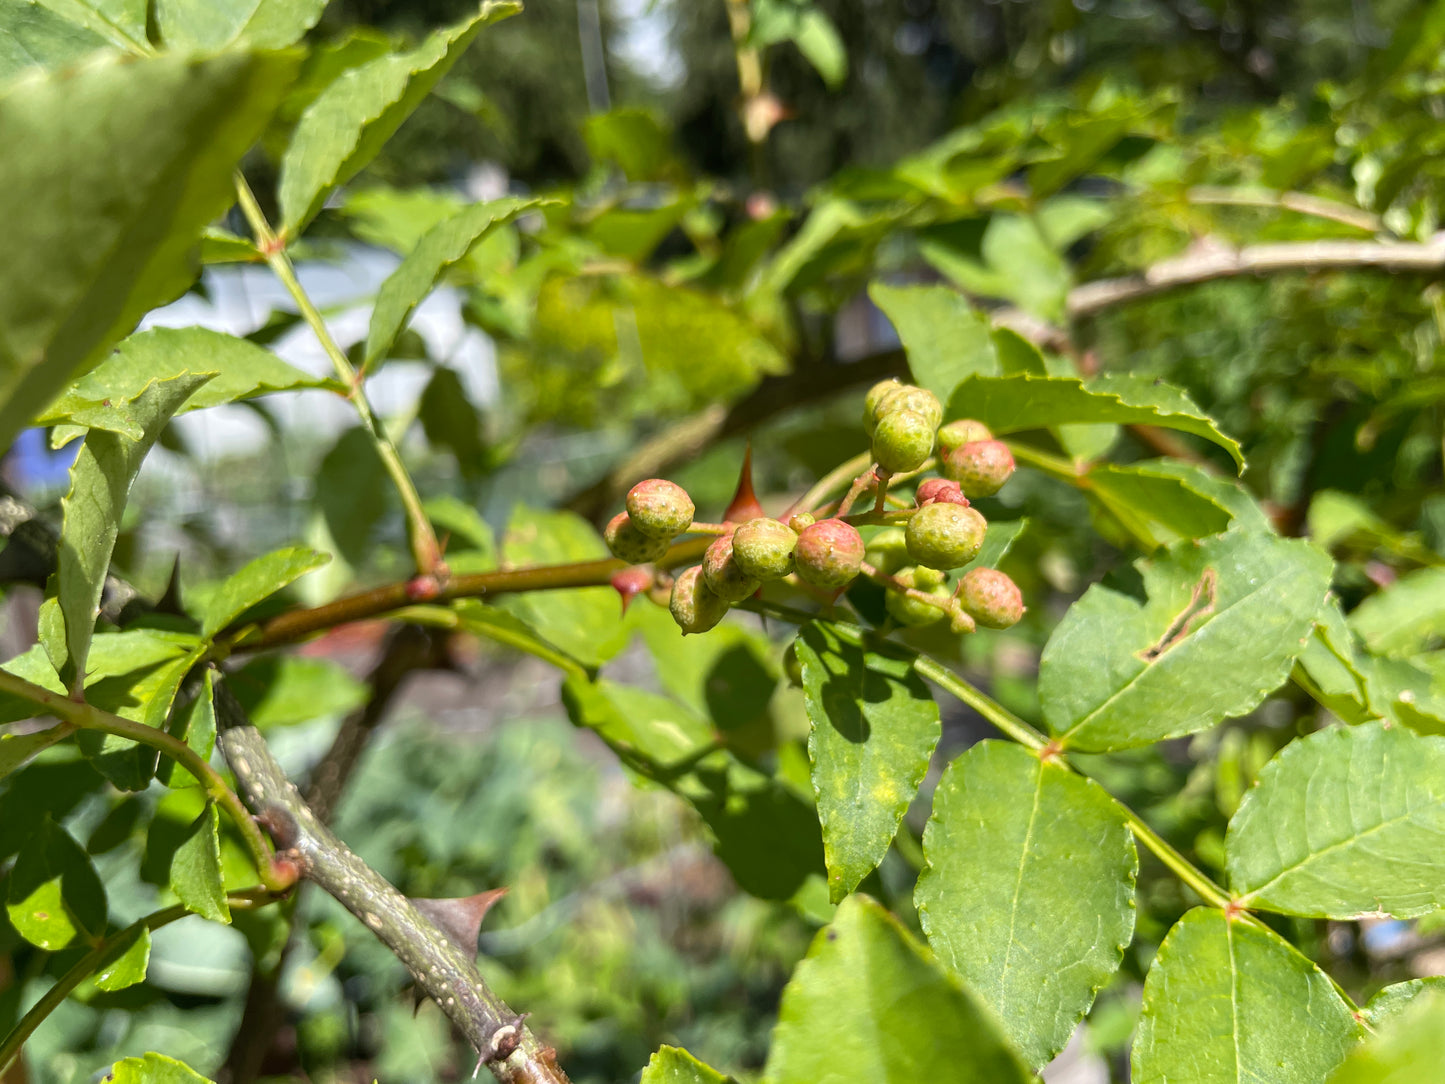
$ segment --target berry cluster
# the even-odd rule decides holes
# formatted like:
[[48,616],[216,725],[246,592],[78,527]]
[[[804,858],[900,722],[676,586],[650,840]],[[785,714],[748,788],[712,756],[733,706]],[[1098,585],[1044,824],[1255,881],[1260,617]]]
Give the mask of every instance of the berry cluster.
[[[987,567],[969,570],[950,591],[945,572],[973,561],[983,544],[987,523],[969,500],[994,495],[1014,471],[1012,454],[980,421],[958,420],[941,426],[943,411],[938,399],[925,389],[891,380],[875,385],[866,396],[864,417],[873,463],[836,507],[793,514],[786,521],[758,515],[740,523],[694,524],[695,505],[683,488],[661,478],[642,481],[626,495],[627,511],[614,517],[603,534],[613,555],[633,565],[659,561],[677,536],[687,531],[717,534],[699,565],[684,570],[673,582],[668,609],[684,633],[705,632],[719,623],[730,607],[751,597],[767,582],[790,578],[823,592],[839,593],[861,573],[885,586],[888,613],[902,625],[920,626],[949,617],[955,631],[972,631],[975,627],[1006,628],[1020,620],[1024,609],[1019,589],[1007,575]],[[940,477],[925,478],[917,487],[913,508],[884,510],[893,476],[921,470],[937,448]],[[855,499],[871,489],[877,493],[873,512],[847,515]],[[866,545],[857,525],[884,525]]]

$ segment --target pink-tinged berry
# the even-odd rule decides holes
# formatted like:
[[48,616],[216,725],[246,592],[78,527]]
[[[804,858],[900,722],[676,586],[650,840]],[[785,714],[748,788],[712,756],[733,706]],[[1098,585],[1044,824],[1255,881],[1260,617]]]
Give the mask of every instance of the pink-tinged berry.
[[837,588],[845,586],[857,576],[864,557],[865,546],[861,536],[855,528],[840,519],[830,518],[815,523],[805,528],[799,535],[794,554],[797,576],[805,582],[822,588]]
[[916,386],[904,384],[884,395],[875,410],[875,421],[880,422],[886,415],[903,411],[911,411],[926,417],[931,428],[936,431],[942,421],[943,409],[938,399],[932,392]]
[[913,513],[905,529],[907,551],[916,563],[935,569],[949,569],[964,565],[976,556],[983,543],[987,524],[983,516],[974,509],[948,503],[934,503],[919,509]]
[[628,514],[624,512],[612,517],[604,531],[604,539],[609,549],[615,557],[629,564],[643,564],[658,560],[666,553],[670,545],[669,539],[650,538],[638,531],[632,523]]
[[716,626],[726,614],[729,608],[728,603],[709,588],[702,578],[700,565],[685,569],[675,580],[669,602],[669,610],[674,620],[685,634],[706,632]]
[[943,478],[929,478],[920,484],[916,492],[916,504],[919,508],[931,503],[945,503],[958,504],[966,507],[969,503],[957,482]]
[[902,528],[888,527],[875,533],[866,545],[865,560],[883,574],[892,574],[909,563],[905,534]]
[[799,536],[788,525],[771,518],[761,517],[752,520],[737,528],[733,536],[733,559],[746,577],[764,582],[781,579],[791,573],[794,567],[793,553]]
[[959,600],[963,608],[978,624],[989,628],[1002,629],[1011,627],[1021,619],[1025,609],[1019,588],[1009,576],[995,569],[977,568],[966,573],[960,581]]
[[626,509],[635,529],[648,537],[670,540],[685,531],[692,523],[695,511],[695,504],[683,488],[667,480],[654,478],[642,481],[632,488],[626,496]]
[[865,398],[863,417],[863,422],[866,433],[871,437],[875,429],[879,416],[879,408],[886,397],[903,387],[902,383],[896,379],[891,378],[877,383],[870,389]]
[[956,448],[943,459],[942,470],[947,477],[958,482],[965,495],[971,499],[993,496],[1015,471],[1015,462],[1007,445],[994,439],[966,443]]
[[940,457],[945,455],[961,445],[977,441],[993,440],[993,434],[983,423],[972,419],[960,419],[945,424],[938,431],[937,440]]
[[725,535],[717,538],[709,545],[701,564],[703,580],[712,591],[729,603],[738,603],[749,597],[759,589],[761,583],[744,575],[734,560],[732,535]]
[[891,473],[900,473],[915,470],[922,465],[933,451],[935,430],[926,417],[914,411],[905,410],[886,414],[880,419],[873,434],[872,455],[880,468]]

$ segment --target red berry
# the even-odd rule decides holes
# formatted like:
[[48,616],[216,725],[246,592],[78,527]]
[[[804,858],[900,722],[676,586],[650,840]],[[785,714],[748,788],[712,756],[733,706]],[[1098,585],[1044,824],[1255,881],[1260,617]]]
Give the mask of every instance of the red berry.
[[864,557],[865,548],[861,535],[853,526],[839,519],[831,518],[814,523],[799,534],[794,554],[797,575],[805,582],[819,587],[836,588],[844,586],[856,577]]
[[972,499],[993,496],[1015,471],[1015,462],[1006,444],[995,440],[983,440],[963,444],[946,455],[941,468],[947,477],[959,483],[965,495]]
[[959,419],[942,426],[938,431],[938,448],[941,456],[966,443],[993,439],[993,434],[983,423],[972,419]]
[[731,534],[716,538],[709,546],[701,564],[703,580],[713,592],[729,603],[739,603],[759,590],[760,582],[744,575],[733,558],[733,542]]
[[967,507],[969,503],[957,482],[942,478],[929,478],[919,485],[916,494],[916,506],[921,507],[930,503],[946,503],[957,504]]
[[1020,620],[1025,610],[1020,590],[1010,577],[996,569],[976,568],[965,574],[960,581],[959,600],[964,610],[980,625],[990,628],[1001,629],[1010,627]]

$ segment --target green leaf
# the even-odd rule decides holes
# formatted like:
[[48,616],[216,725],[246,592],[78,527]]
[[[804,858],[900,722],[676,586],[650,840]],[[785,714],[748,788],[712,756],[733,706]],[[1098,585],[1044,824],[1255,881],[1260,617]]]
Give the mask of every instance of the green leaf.
[[65,19],[100,35],[117,48],[134,52],[145,52],[147,48],[146,26],[147,18],[147,0],[39,0],[40,4]]
[[805,0],[754,0],[748,44],[761,48],[787,41],[793,42],[830,89],[836,90],[846,77],[848,66],[846,47],[833,22],[820,8]]
[[62,502],[63,516],[55,584],[64,631],[63,644],[47,637],[46,648],[68,691],[79,692],[85,684],[86,660],[105,581],[130,487],[148,451],[173,413],[209,376],[188,375],[150,385],[134,402],[135,414],[143,432],[136,441],[104,430],[93,430],[87,437],[70,472],[70,490]]
[[1292,1084],[1321,1084],[1360,1034],[1350,1007],[1317,967],[1276,934],[1246,921],[1228,919],[1221,910],[1199,907],[1187,913],[1165,937],[1147,977],[1131,1063],[1133,1084],[1253,1084],[1277,1081]]
[[186,374],[215,374],[176,410],[178,414],[284,390],[327,386],[325,382],[302,372],[256,344],[209,329],[196,327],[179,329],[157,328],[131,335],[120,343],[116,352],[68,388],[35,419],[35,425],[70,424],[83,427],[105,429],[138,441],[144,431],[144,420],[137,414],[139,397],[156,381],[168,381]]
[[767,712],[780,674],[767,639],[736,624],[724,623],[703,636],[684,636],[664,610],[642,610],[640,621],[645,642],[653,658],[659,682],[665,691],[721,730],[735,730],[749,725]]
[[1087,385],[1080,379],[1068,377],[1039,377],[1029,373],[995,377],[973,376],[965,380],[951,395],[945,413],[946,420],[968,417],[978,419],[998,434],[1078,423],[1147,424],[1184,431],[1207,439],[1227,451],[1242,470],[1244,462],[1238,443],[1221,432],[1215,423],[1180,391],[1168,385],[1126,375],[1109,375],[1097,377]]
[[938,707],[907,653],[867,649],[847,641],[825,622],[807,624],[795,642],[811,729],[809,744],[813,783],[823,835],[830,897],[834,903],[846,896],[882,861],[922,780],[941,732]]
[[118,938],[106,955],[94,977],[95,987],[105,991],[117,991],[144,981],[146,977],[151,947],[150,930],[144,926],[134,926]]
[[1198,538],[1227,530],[1233,518],[1230,512],[1213,498],[1170,470],[1160,470],[1151,462],[1123,465],[1101,462],[1093,465],[1081,481],[1084,492],[1131,529],[1131,533],[1154,539],[1157,545],[1166,545],[1181,538]]
[[139,1058],[128,1058],[115,1063],[109,1077],[110,1084],[213,1084],[208,1079],[197,1073],[184,1063],[158,1053],[148,1053]]
[[958,290],[942,286],[895,287],[876,282],[869,286],[869,297],[883,310],[895,327],[903,344],[914,381],[946,402],[958,384],[971,375],[998,376],[1001,371],[988,318],[976,310]]
[[58,725],[43,730],[21,735],[11,734],[0,735],[0,779],[22,766],[32,757],[67,736],[71,731]]
[[1367,1037],[1328,1078],[1328,1084],[1425,1084],[1439,1079],[1441,1066],[1445,1064],[1445,994],[1438,993],[1433,996],[1422,998],[1397,1015],[1386,1019],[1377,1034]]
[[8,447],[14,435],[78,373],[88,370],[150,309],[182,294],[198,269],[194,254],[202,229],[232,204],[232,169],[259,134],[296,72],[297,56],[232,53],[211,57],[105,58],[44,77],[17,81],[0,94],[0,146],[26,148],[26,153],[0,156],[0,185],[9,206],[25,208],[24,214],[6,216],[6,257],[0,275],[0,447]]
[[308,722],[325,717],[345,715],[365,704],[368,695],[367,686],[338,663],[329,659],[291,655],[274,655],[249,661],[228,680],[228,684],[251,720],[262,730]]
[[927,862],[914,893],[922,925],[935,954],[997,1013],[1005,1035],[1033,1067],[1042,1066],[1062,1050],[1102,986],[1114,975],[1134,932],[1137,857],[1133,840],[1116,803],[1095,783],[1010,743],[988,740],[974,746],[950,764],[939,783],[922,845]]
[[582,673],[586,670],[581,664],[540,637],[521,620],[509,612],[487,605],[476,599],[464,599],[457,602],[453,609],[458,628],[542,659],[567,672]]
[[371,551],[370,539],[373,530],[386,512],[388,489],[386,470],[369,435],[359,426],[343,432],[319,465],[316,478],[313,499],[325,520],[326,527],[342,558],[350,565],[355,566],[365,561]]
[[162,43],[169,49],[180,51],[215,51],[237,43],[246,43],[257,49],[281,49],[296,43],[316,24],[328,0],[155,0],[155,10]]
[[662,180],[679,169],[668,130],[654,112],[636,107],[617,109],[589,116],[583,123],[583,135],[589,154],[594,161],[615,164],[632,183]]
[[188,829],[183,840],[174,852],[169,871],[169,885],[180,901],[191,911],[213,921],[229,924],[231,919],[222,876],[218,810],[213,802],[207,801],[200,814]]
[[384,56],[348,70],[326,87],[301,117],[281,163],[278,197],[282,215],[281,234],[294,239],[314,216],[332,188],[347,181],[369,163],[484,27],[518,12],[522,5],[512,2],[484,2],[476,14],[458,24],[437,30],[410,52]]
[[563,686],[563,698],[573,722],[595,731],[628,763],[655,778],[662,778],[675,767],[716,746],[716,733],[705,721],[671,699],[635,687],[606,680],[593,682],[582,676],[570,675]]
[[540,204],[539,200],[526,200],[509,197],[470,205],[428,230],[381,287],[375,301],[365,346],[363,370],[374,370],[392,347],[416,307],[434,288],[448,267],[463,259],[471,248],[495,229]]
[[[179,729],[173,729],[172,734],[182,740],[204,761],[209,761],[214,748],[217,731],[214,703],[214,690],[215,670],[208,668],[202,672],[199,691],[179,719]],[[162,757],[156,776],[166,785],[174,789],[199,786],[199,781],[186,769],[167,757]]]
[[38,827],[22,846],[7,879],[7,914],[16,931],[31,943],[51,952],[66,947],[78,936],[87,941],[100,936],[106,926],[107,906],[105,889],[86,852],[48,813],[37,812]]
[[438,366],[423,391],[418,404],[418,415],[428,442],[435,448],[446,448],[452,452],[464,477],[477,478],[489,473],[496,461],[488,446],[480,413],[469,397],[457,372],[445,366]]
[[1435,975],[1391,984],[1379,990],[1361,1010],[1365,1021],[1369,1026],[1377,1030],[1412,1006],[1423,996],[1445,998],[1445,976]]
[[1418,653],[1432,646],[1434,641],[1445,635],[1445,568],[1431,567],[1412,572],[1367,598],[1349,616],[1350,626],[1372,653],[1389,656],[1400,656]]
[[840,905],[833,923],[819,933],[785,989],[764,1075],[769,1084],[917,1084],[922,1081],[977,1081],[992,1084],[1021,1084],[1034,1079],[1000,1033],[993,1013],[942,969],[887,911],[867,897],[851,896]]
[[1445,831],[1445,738],[1420,736],[1404,728],[1371,723],[1354,727],[1330,728],[1291,742],[1263,768],[1230,823],[1226,839],[1226,863],[1232,889],[1247,907],[1315,917],[1355,918],[1382,913],[1411,918],[1445,906],[1445,864],[1439,861],[1439,842]]
[[969,294],[1006,300],[1051,322],[1061,323],[1066,315],[1066,298],[1072,279],[1068,263],[1032,217],[1001,213],[991,215],[977,240],[967,237],[969,243],[961,246],[947,228],[926,232],[920,242],[920,255],[937,270]]
[[685,1050],[663,1045],[652,1056],[642,1074],[640,1084],[731,1084],[733,1078],[722,1074],[704,1064]]
[[30,68],[54,69],[73,62],[85,55],[109,44],[108,40],[91,30],[63,18],[32,0],[0,0],[0,80],[8,80],[17,73]]
[[1039,692],[1045,723],[1064,745],[1084,752],[1122,749],[1195,732],[1251,710],[1286,678],[1323,606],[1332,571],[1329,558],[1306,542],[1244,531],[1234,531],[1198,542],[1181,541],[1154,558],[1135,562],[1148,598],[1142,601],[1104,584],[1094,584],[1069,610],[1046,644],[1040,663]]
[[198,614],[202,627],[202,638],[209,640],[253,606],[329,561],[330,557],[306,547],[288,547],[254,559],[227,579],[208,595]]

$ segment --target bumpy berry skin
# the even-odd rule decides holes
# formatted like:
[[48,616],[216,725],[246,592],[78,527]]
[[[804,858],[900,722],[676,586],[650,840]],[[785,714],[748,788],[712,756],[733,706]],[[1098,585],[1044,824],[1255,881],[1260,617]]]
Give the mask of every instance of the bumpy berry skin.
[[[894,590],[888,590],[885,594],[885,606],[889,614],[900,624],[910,627],[920,627],[937,622],[947,615],[943,608],[925,602]],[[897,574],[897,578],[908,586],[913,586],[942,601],[947,601],[951,595],[946,587],[916,581],[915,573],[929,570],[905,569]]]
[[937,397],[932,392],[916,386],[904,384],[893,391],[884,395],[875,411],[875,420],[880,422],[884,416],[906,410],[921,414],[927,419],[932,429],[937,430],[942,420],[943,408]]
[[800,512],[792,515],[787,522],[789,527],[795,532],[800,534],[806,529],[811,526],[816,522],[815,518],[811,513],[805,512]]
[[976,568],[964,575],[960,582],[959,600],[964,610],[981,626],[997,629],[1009,628],[1020,620],[1025,609],[1020,590],[1009,576],[994,569]]
[[983,423],[972,419],[959,419],[942,426],[938,431],[938,445],[940,456],[945,455],[963,444],[978,441],[993,440],[993,434]]
[[789,526],[774,519],[762,517],[750,521],[737,528],[733,536],[733,559],[746,577],[764,582],[781,579],[791,573],[794,567],[793,553],[799,536]]
[[935,430],[926,417],[914,411],[905,410],[886,414],[879,421],[872,438],[872,454],[879,467],[891,473],[899,473],[917,470],[933,451]]
[[685,634],[706,632],[716,626],[726,614],[729,608],[728,603],[711,590],[702,579],[700,566],[692,566],[679,575],[674,583],[669,603],[669,610],[674,620]]
[[628,513],[624,512],[613,517],[604,530],[604,538],[609,549],[615,557],[630,564],[642,564],[658,560],[667,552],[670,542],[665,538],[651,538],[638,531],[631,521]]
[[647,537],[670,540],[683,532],[692,524],[696,506],[683,488],[667,480],[654,478],[641,481],[628,492],[625,503],[634,528]]
[[870,389],[865,398],[863,417],[863,422],[866,433],[871,437],[875,429],[879,415],[879,407],[884,399],[904,386],[897,380],[891,378],[877,383]]
[[876,533],[868,543],[865,552],[865,560],[883,574],[893,574],[909,562],[906,547],[905,533],[902,528],[888,527]]
[[738,567],[733,557],[732,535],[725,535],[714,540],[705,553],[701,567],[704,582],[717,595],[730,603],[739,603],[754,594],[761,586],[759,581],[745,576]]
[[996,439],[965,443],[947,454],[942,463],[943,473],[950,479],[958,482],[965,495],[971,499],[993,496],[1014,472],[1015,464],[1012,454],[1006,445]]
[[794,554],[797,576],[805,582],[823,588],[837,588],[845,586],[857,576],[864,557],[865,547],[861,536],[855,528],[839,519],[829,518],[818,522],[804,529],[799,535]]
[[953,504],[936,503],[917,510],[910,519],[905,530],[908,553],[916,563],[935,569],[948,569],[958,567],[972,560],[982,546],[986,529],[986,520],[976,510]]
[[931,503],[948,503],[961,505],[967,507],[969,503],[968,499],[964,496],[958,483],[945,478],[929,478],[919,485],[916,492],[916,506],[921,507]]

